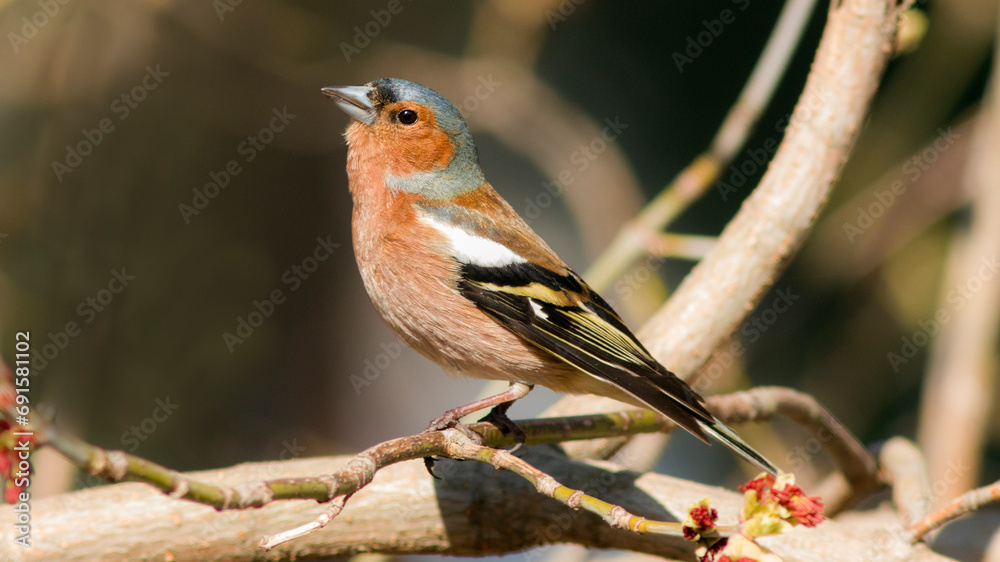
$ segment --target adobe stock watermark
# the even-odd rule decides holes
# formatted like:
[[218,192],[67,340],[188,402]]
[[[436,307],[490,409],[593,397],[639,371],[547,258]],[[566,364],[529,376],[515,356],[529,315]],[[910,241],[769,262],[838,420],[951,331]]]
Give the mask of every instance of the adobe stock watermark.
[[105,287],[99,289],[96,293],[81,300],[75,310],[83,325],[76,320],[67,321],[63,329],[55,333],[49,332],[47,336],[48,341],[41,345],[41,352],[37,351],[37,346],[33,346],[31,353],[31,366],[36,374],[40,373],[63,351],[67,348],[73,339],[81,334],[85,326],[91,324],[99,314],[108,308],[118,295],[122,293],[136,277],[127,273],[126,267],[111,269],[111,276]]
[[872,191],[871,196],[872,202],[865,206],[857,206],[857,216],[853,222],[848,221],[843,224],[844,232],[849,242],[853,244],[857,238],[870,230],[877,219],[885,215],[888,209],[896,203],[898,197],[904,194],[910,185],[914,184],[929,168],[935,164],[942,154],[948,151],[961,136],[950,129],[938,129],[939,136],[919,154],[914,155],[903,164],[901,170],[906,175],[907,181],[899,179],[893,181],[888,189]]
[[263,300],[253,300],[251,304],[252,310],[245,315],[236,316],[236,325],[232,332],[227,331],[222,334],[222,339],[230,353],[234,353],[237,346],[245,343],[264,322],[273,315],[277,307],[285,303],[288,295],[300,289],[304,282],[310,278],[318,269],[321,264],[329,259],[333,252],[340,244],[332,241],[332,234],[325,237],[316,237],[316,244],[310,253],[284,271],[280,278],[285,289],[279,288],[272,289]]
[[667,261],[665,257],[649,254],[644,262],[639,266],[632,269],[618,280],[614,283],[614,290],[616,294],[620,299],[625,300],[631,299],[635,292],[645,284],[662,266]]
[[[947,307],[940,307],[931,318],[917,321],[918,329],[908,336],[901,336],[901,346],[898,351],[890,351],[886,357],[894,373],[899,373],[900,367],[907,364],[910,360],[917,356],[919,350],[927,346],[940,329],[952,319]],[[980,266],[975,274],[951,289],[945,297],[947,303],[953,306],[953,311],[957,312],[963,309],[983,287],[987,283],[992,282],[1000,271],[1000,262],[995,254],[980,259]]]
[[[278,461],[287,461],[299,458],[307,451],[308,447],[298,444],[297,438],[293,438],[289,441],[288,439],[282,439],[281,444],[281,449],[277,455]],[[279,463],[275,462],[266,464],[266,474],[277,474],[285,472],[285,468]]]
[[477,80],[477,84],[473,89],[472,93],[464,98],[456,105],[461,111],[466,116],[478,110],[482,102],[486,101],[504,83],[494,80],[492,72],[485,76],[480,75]]
[[790,449],[785,456],[785,469],[792,473],[796,473],[804,469],[809,466],[811,461],[818,453],[824,449],[824,445],[830,442],[833,438],[833,434],[825,427],[820,427],[816,434],[809,437],[805,442]]
[[400,355],[403,349],[400,341],[395,339],[388,342],[384,342],[380,344],[381,351],[376,354],[373,358],[366,358],[363,363],[364,367],[360,376],[353,373],[348,377],[358,397],[362,394],[362,389],[367,388],[383,374]]
[[776,288],[769,302],[760,304],[754,314],[744,322],[739,331],[742,338],[732,338],[728,346],[715,351],[705,367],[699,370],[698,379],[690,386],[697,392],[705,394],[711,387],[738,359],[746,354],[747,350],[746,344],[752,344],[756,342],[772,327],[778,322],[780,316],[788,312],[802,296],[792,292],[791,288]]
[[[736,21],[737,12],[728,8],[720,10],[717,18],[702,21],[703,30],[686,38],[684,52],[674,51],[672,55],[672,59],[676,66],[679,73],[684,72],[684,66],[692,63],[704,53],[724,31],[726,27]],[[745,11],[750,4],[750,0],[730,0],[740,12]]]
[[575,12],[578,7],[586,2],[586,0],[561,0],[555,10],[551,9],[546,10],[545,17],[552,31],[555,31],[558,25],[566,21]]
[[618,140],[621,135],[630,125],[622,122],[619,117],[615,115],[614,119],[608,118],[604,119],[605,126],[600,133],[586,144],[581,146],[570,154],[569,160],[573,167],[565,169],[558,173],[555,179],[548,181],[541,181],[543,190],[537,193],[535,197],[527,197],[523,217],[529,223],[541,216],[543,210],[547,208],[562,195],[566,187],[574,182],[577,174],[585,172],[597,158],[607,150],[609,146]]
[[534,539],[532,543],[535,547],[523,554],[527,562],[532,562],[546,558],[549,550],[557,545],[576,522],[575,512],[568,511],[564,513],[556,513],[548,516],[549,524],[535,528],[532,535]]
[[[116,130],[116,121],[111,117],[104,117],[98,121],[97,125],[94,129],[85,128],[80,131],[84,138],[73,145],[65,145],[65,157],[61,160],[54,160],[51,164],[55,177],[61,183],[66,175],[71,173],[83,163],[83,159],[90,155],[112,133]],[[128,118],[141,102],[147,99],[150,93],[160,86],[169,73],[160,69],[160,64],[153,66],[149,65],[145,67],[146,73],[135,86],[124,92],[110,103],[109,111],[117,118],[118,123]]]
[[307,447],[298,444],[296,439],[294,437],[290,443],[287,439],[282,441],[282,449],[278,455],[278,459],[282,461],[291,460],[301,457],[303,453],[307,450]]
[[190,224],[192,217],[199,215],[204,209],[230,185],[235,177],[242,173],[244,165],[248,164],[256,159],[276,137],[278,133],[283,132],[298,115],[288,112],[287,106],[283,106],[280,110],[276,107],[271,110],[272,115],[267,124],[260,129],[255,134],[247,136],[236,148],[237,153],[242,159],[233,158],[218,170],[209,172],[209,181],[200,187],[192,188],[192,196],[190,204],[181,202],[178,206],[178,210],[185,224]]
[[234,12],[237,7],[243,4],[243,0],[212,0],[212,7],[220,21],[223,22],[226,16],[231,13]]
[[342,41],[339,46],[347,63],[351,63],[354,56],[360,55],[363,49],[370,45],[373,40],[379,36],[392,21],[394,17],[403,12],[404,6],[401,0],[389,0],[383,9],[369,11],[371,19],[364,24],[353,28],[354,34],[351,42]]
[[774,128],[775,134],[764,141],[760,147],[750,147],[745,150],[743,159],[738,162],[734,161],[728,168],[728,175],[726,179],[720,179],[716,184],[716,188],[723,202],[727,202],[730,195],[738,193],[739,189],[745,186],[751,177],[766,167],[780,146],[780,139],[787,129],[801,122],[810,120],[817,111],[826,103],[830,96],[830,91],[821,88],[815,90],[791,112],[775,122]]
[[[525,553],[526,560],[532,561],[541,559],[548,550],[562,541],[563,537],[574,525],[579,523],[579,518],[584,514],[574,511],[568,511],[553,514],[548,517],[549,524],[536,528],[533,533],[535,548]],[[599,499],[608,494],[618,483],[616,474],[606,469],[601,469],[599,473],[574,488]]]
[[37,35],[40,30],[48,25],[52,18],[56,17],[61,11],[63,6],[67,5],[72,0],[38,0],[35,4],[40,8],[29,16],[26,16],[21,19],[20,33],[8,32],[7,37],[14,53],[18,54],[22,46],[26,44]]
[[[220,534],[244,528],[245,515],[240,510],[225,510],[216,513],[211,517],[199,522],[198,530],[195,534],[195,541],[204,546],[217,545]],[[281,461],[288,461],[300,458],[308,448],[298,444],[297,439],[282,439],[282,448],[276,457]],[[258,479],[266,480],[278,477],[287,476],[287,467],[280,462],[263,462],[255,465],[255,469],[264,468]]]
[[155,432],[157,428],[169,418],[180,407],[171,402],[169,396],[163,399],[157,398],[154,402],[154,408],[149,417],[144,418],[138,425],[133,425],[121,435],[121,441],[122,445],[128,447],[129,452],[135,452],[143,441],[144,442]]

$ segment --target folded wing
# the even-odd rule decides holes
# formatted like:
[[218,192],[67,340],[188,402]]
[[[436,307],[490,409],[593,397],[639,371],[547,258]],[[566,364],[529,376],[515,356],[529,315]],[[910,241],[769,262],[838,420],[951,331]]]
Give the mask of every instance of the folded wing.
[[588,374],[613,384],[652,408],[662,413],[704,441],[709,442],[700,422],[712,424],[716,421],[705,408],[702,398],[652,357],[605,301],[573,273],[559,275],[528,261],[496,267],[462,264],[459,291],[500,323],[532,344]]

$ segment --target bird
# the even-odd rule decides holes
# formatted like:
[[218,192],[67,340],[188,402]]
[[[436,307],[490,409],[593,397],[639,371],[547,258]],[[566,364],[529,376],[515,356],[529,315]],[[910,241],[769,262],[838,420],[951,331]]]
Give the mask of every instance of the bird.
[[533,230],[485,179],[471,132],[458,109],[435,89],[401,78],[381,78],[359,86],[330,86],[320,90],[352,119],[344,134],[348,148],[346,169],[352,201],[352,243],[363,283],[378,313],[398,338],[454,376],[509,381],[508,391],[450,410],[432,422],[428,430],[456,427],[459,417],[490,407],[506,422],[506,408],[537,384],[561,393],[601,395],[660,413],[708,444],[710,435],[759,468],[774,475],[779,469],[708,411],[703,398],[651,355],[611,306],[576,273]]

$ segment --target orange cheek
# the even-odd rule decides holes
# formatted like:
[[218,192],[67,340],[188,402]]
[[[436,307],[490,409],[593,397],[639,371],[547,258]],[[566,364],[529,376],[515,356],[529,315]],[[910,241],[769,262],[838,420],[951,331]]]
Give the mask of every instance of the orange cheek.
[[[381,172],[403,177],[416,173],[442,169],[449,164],[455,153],[455,149],[447,134],[438,127],[432,113],[428,108],[420,107],[421,122],[411,127],[402,127],[380,119],[371,127],[355,122],[349,126],[346,135],[351,150],[358,158],[357,164],[369,172]],[[391,113],[395,108],[389,107],[385,113]]]
[[454,148],[446,133],[437,129],[425,128],[412,134],[404,134],[398,135],[399,156],[401,161],[400,172],[426,171],[442,169],[448,165],[454,154]]
[[404,177],[415,173],[443,169],[451,160],[454,150],[447,134],[426,122],[410,128],[403,128],[382,123],[372,132],[380,141],[384,154],[385,171],[395,176]]

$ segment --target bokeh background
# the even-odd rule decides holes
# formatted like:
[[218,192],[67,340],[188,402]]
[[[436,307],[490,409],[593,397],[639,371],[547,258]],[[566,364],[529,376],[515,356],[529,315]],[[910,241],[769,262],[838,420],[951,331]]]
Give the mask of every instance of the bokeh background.
[[[474,131],[487,178],[574,268],[584,272],[618,229],[707,145],[743,85],[781,9],[780,3],[743,0],[719,3],[497,0],[469,2],[351,1],[0,1],[0,349],[10,358],[16,331],[30,330],[36,357],[31,397],[55,406],[60,424],[97,445],[131,451],[182,471],[249,461],[354,452],[381,440],[417,431],[442,411],[477,397],[483,383],[447,379],[437,367],[398,343],[371,308],[357,272],[350,243],[350,208],[342,133],[349,120],[318,89],[394,75],[428,84],[456,102]],[[971,216],[963,172],[992,60],[998,5],[986,0],[917,3],[927,34],[891,65],[869,124],[813,235],[776,287],[799,297],[786,313],[758,315],[740,335],[750,350],[712,393],[759,384],[784,384],[813,394],[869,445],[895,435],[919,437],[921,408],[936,397],[925,390],[931,344],[920,345],[902,364],[891,360],[942,309],[958,314],[947,297],[949,252]],[[722,180],[732,186],[742,168],[747,180],[732,192],[717,184],[670,226],[672,232],[708,235],[720,233],[767,167],[756,155],[776,142],[805,80],[826,17],[821,2],[761,123]],[[603,291],[636,329],[693,265],[689,259],[667,259],[650,280],[633,272]],[[742,467],[727,452],[678,437],[659,468],[716,483],[735,483]],[[34,486],[41,495],[94,484],[52,454],[38,454]],[[992,413],[965,482],[986,483],[1000,478],[996,414]],[[750,430],[781,464],[805,438],[779,425],[785,444]],[[907,189],[867,224],[858,216],[898,179]],[[559,397],[538,390],[511,414],[530,418]],[[995,402],[995,362],[979,395],[990,413]],[[614,121],[623,124],[612,142],[591,144]],[[265,303],[277,289],[281,302]]]

